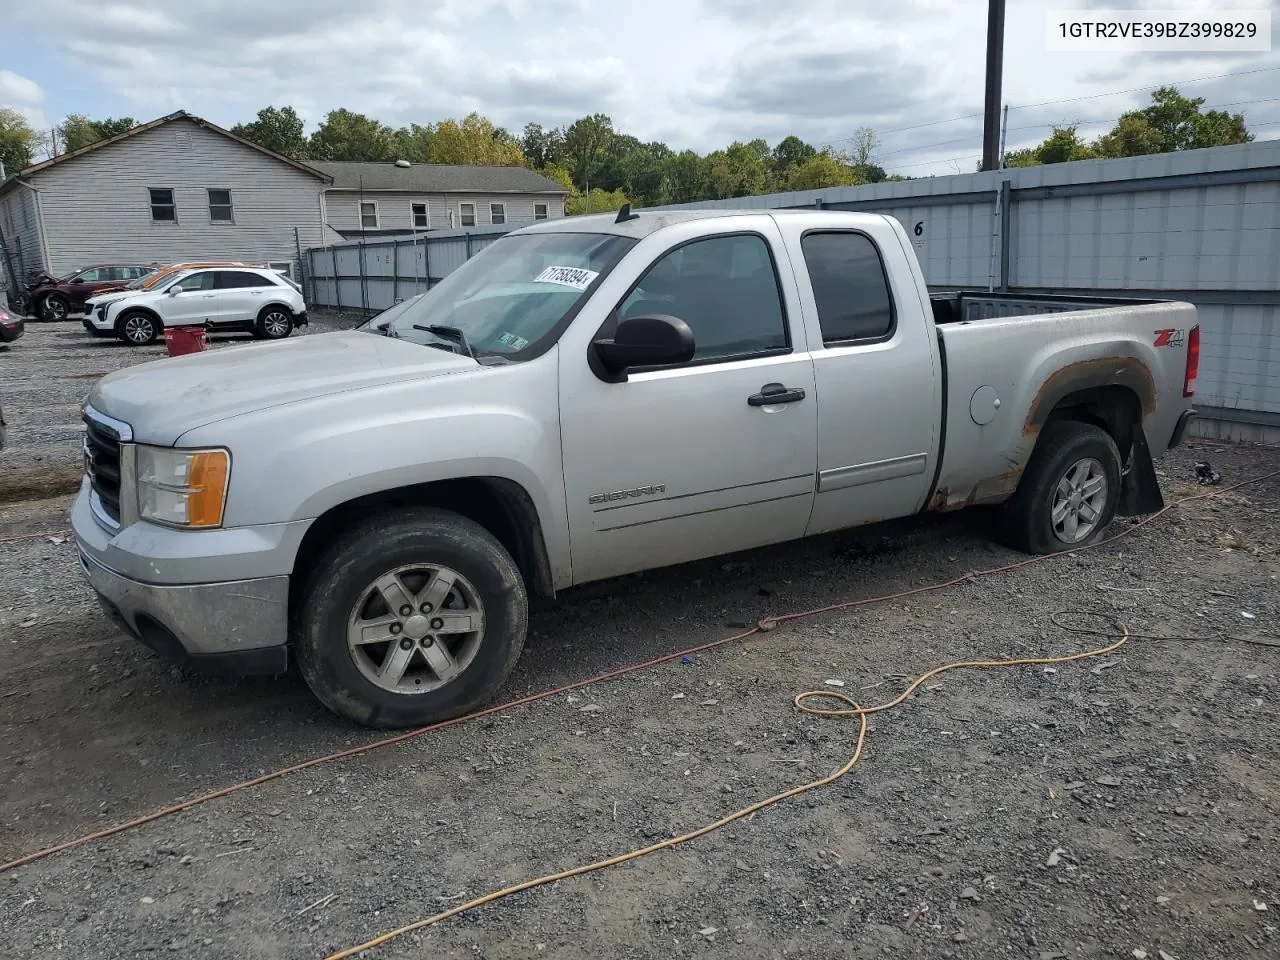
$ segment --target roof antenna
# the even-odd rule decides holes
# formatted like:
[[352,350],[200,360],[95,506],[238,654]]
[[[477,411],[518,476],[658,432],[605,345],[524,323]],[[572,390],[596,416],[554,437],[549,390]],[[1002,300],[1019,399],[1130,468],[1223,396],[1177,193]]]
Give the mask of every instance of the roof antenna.
[[618,212],[615,223],[621,223],[640,218],[638,214],[631,212],[631,204],[628,202],[622,205]]

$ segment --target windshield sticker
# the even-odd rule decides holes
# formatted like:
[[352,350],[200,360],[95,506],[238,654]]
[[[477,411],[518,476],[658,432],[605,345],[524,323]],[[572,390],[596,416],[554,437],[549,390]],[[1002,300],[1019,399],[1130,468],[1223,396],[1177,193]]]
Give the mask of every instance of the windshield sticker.
[[585,268],[562,266],[551,266],[543,270],[538,276],[534,278],[534,282],[540,282],[553,283],[571,287],[581,291],[586,289],[600,273]]
[[530,341],[513,333],[507,332],[497,338],[497,343],[509,347],[514,351],[518,351],[523,349],[528,346]]

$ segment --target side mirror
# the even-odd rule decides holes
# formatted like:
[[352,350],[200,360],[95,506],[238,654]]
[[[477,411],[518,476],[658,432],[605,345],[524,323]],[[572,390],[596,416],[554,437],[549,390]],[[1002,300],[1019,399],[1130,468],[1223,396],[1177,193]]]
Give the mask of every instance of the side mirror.
[[183,292],[183,287],[180,285],[176,285],[169,288],[167,292],[169,296],[174,296]]
[[618,323],[613,338],[593,341],[592,347],[604,370],[614,376],[624,374],[629,368],[683,363],[692,359],[695,349],[693,332],[684,320],[668,315],[646,315],[627,318]]

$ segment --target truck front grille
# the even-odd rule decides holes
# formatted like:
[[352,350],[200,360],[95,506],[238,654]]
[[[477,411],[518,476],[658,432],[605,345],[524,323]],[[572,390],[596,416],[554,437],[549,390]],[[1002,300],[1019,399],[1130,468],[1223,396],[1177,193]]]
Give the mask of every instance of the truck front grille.
[[93,490],[97,495],[104,513],[118,525],[120,518],[121,470],[120,443],[122,438],[110,427],[85,416],[86,434],[84,447],[85,469]]

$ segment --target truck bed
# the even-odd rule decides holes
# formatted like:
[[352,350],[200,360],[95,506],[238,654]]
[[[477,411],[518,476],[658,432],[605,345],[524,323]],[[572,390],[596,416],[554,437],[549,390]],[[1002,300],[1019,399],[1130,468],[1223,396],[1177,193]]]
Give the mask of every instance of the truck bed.
[[968,323],[985,319],[1050,314],[1114,307],[1146,305],[1168,301],[1138,299],[1134,298],[1020,294],[1006,294],[982,291],[953,290],[931,294],[930,298],[935,324]]
[[[1091,402],[1083,388],[1088,385],[1094,401],[1106,406],[1133,400],[1153,456],[1167,449],[1183,404],[1182,400],[1188,337],[1196,321],[1194,306],[1181,302],[1107,298],[1007,295],[959,291],[930,298],[945,370],[943,454],[930,508],[947,510],[975,504],[1001,502],[1014,491],[1033,450],[1046,412],[1058,403]],[[1105,398],[1096,396],[1099,382],[1109,392]]]

